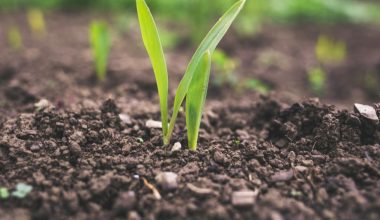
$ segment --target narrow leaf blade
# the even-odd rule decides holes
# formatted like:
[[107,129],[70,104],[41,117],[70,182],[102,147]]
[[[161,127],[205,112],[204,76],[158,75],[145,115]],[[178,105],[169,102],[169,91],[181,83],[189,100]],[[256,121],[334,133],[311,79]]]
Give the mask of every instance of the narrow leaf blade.
[[96,72],[98,80],[102,81],[105,79],[106,75],[107,66],[108,58],[110,47],[110,38],[108,28],[106,23],[102,22],[93,22],[90,27],[90,39],[96,70]]
[[180,108],[184,99],[187,95],[190,84],[199,62],[202,58],[203,54],[208,51],[212,54],[216,47],[224,36],[235,19],[243,7],[246,0],[241,0],[236,3],[222,16],[205,37],[193,56],[181,81],[177,89],[174,103],[173,112],[170,122],[168,134],[167,139],[169,139],[173,131],[175,122]]
[[155,22],[151,13],[145,1],[143,0],[136,0],[138,17],[143,41],[145,47],[149,56],[154,72],[160,99],[161,115],[162,126],[164,138],[166,136],[168,128],[168,112],[167,108],[168,90],[168,78],[167,67],[162,47],[161,42]]
[[211,55],[209,51],[206,51],[199,63],[196,69],[189,88],[186,98],[186,120],[188,140],[188,145],[191,150],[196,150],[197,145],[198,135],[203,110],[206,98],[209,80],[211,64]]

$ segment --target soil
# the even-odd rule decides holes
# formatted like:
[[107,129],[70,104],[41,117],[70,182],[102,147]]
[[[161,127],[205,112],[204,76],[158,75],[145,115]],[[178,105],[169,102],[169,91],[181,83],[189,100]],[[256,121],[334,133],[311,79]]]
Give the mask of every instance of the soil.
[[[111,55],[107,81],[99,83],[94,80],[91,65],[91,56],[87,41],[87,26],[90,15],[49,14],[48,35],[43,38],[31,37],[21,15],[1,15],[0,26],[8,27],[18,20],[25,35],[24,50],[14,53],[5,45],[4,28],[0,30],[1,49],[0,53],[0,186],[13,190],[17,183],[26,183],[34,188],[24,199],[12,197],[0,201],[0,219],[274,219],[380,219],[380,124],[352,111],[353,102],[374,103],[377,98],[367,94],[352,76],[341,81],[342,74],[350,70],[355,77],[362,72],[379,68],[379,46],[374,39],[380,35],[379,30],[372,27],[355,26],[331,27],[327,30],[344,37],[354,52],[346,63],[333,68],[332,79],[340,79],[336,86],[331,84],[322,103],[317,98],[304,100],[311,94],[304,85],[306,67],[316,62],[306,53],[312,51],[314,39],[322,30],[317,27],[269,27],[253,39],[242,40],[242,44],[237,44],[235,35],[230,34],[222,45],[225,50],[242,60],[241,76],[246,77],[253,73],[272,84],[275,92],[265,97],[250,91],[236,92],[229,88],[222,89],[211,86],[201,127],[198,151],[187,150],[185,122],[183,112],[179,117],[171,144],[163,147],[160,129],[146,127],[146,120],[159,120],[158,99],[150,66],[136,33],[118,35]],[[170,73],[172,71],[171,96],[191,53],[190,48],[181,48],[168,53]],[[261,66],[254,60],[265,49],[276,48],[290,58],[285,66]],[[165,171],[177,175],[176,182],[162,183],[158,178]],[[172,147],[178,141],[183,147],[173,152]],[[353,91],[352,94],[337,95],[339,91]],[[374,106],[380,118],[380,104]],[[370,55],[359,56],[361,50]],[[326,100],[338,106],[324,104]],[[274,30],[282,34],[273,36]],[[289,46],[282,46],[286,42]]]

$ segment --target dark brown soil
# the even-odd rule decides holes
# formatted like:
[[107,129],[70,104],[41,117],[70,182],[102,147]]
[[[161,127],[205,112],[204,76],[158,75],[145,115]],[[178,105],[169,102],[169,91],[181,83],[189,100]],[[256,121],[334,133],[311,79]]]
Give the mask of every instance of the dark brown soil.
[[[87,41],[87,26],[90,16],[49,14],[48,35],[40,39],[30,36],[22,16],[0,15],[0,27],[8,27],[17,21],[26,36],[24,51],[12,52],[6,45],[4,29],[0,29],[0,52],[0,186],[13,190],[18,183],[26,183],[34,188],[24,199],[11,198],[0,200],[0,219],[273,219],[380,219],[380,125],[352,112],[353,102],[369,103],[378,99],[366,93],[353,77],[342,76],[348,72],[358,77],[363,70],[378,70],[380,45],[375,40],[380,34],[379,30],[371,27],[350,26],[321,30],[316,26],[284,28],[270,27],[253,39],[246,39],[237,44],[235,36],[229,35],[221,47],[242,60],[241,77],[247,77],[252,73],[272,84],[276,91],[269,96],[260,96],[250,91],[235,92],[229,89],[211,87],[201,128],[198,150],[194,152],[187,150],[184,116],[180,115],[171,145],[162,147],[161,130],[146,127],[146,120],[159,120],[159,109],[153,74],[136,33],[121,35],[116,38],[111,56],[107,82],[97,83],[93,78],[90,52]],[[339,108],[321,103],[316,99],[300,101],[311,94],[305,84],[305,70],[314,63],[312,55],[313,44],[318,34],[329,30],[336,36],[343,36],[353,52],[346,64],[332,69],[331,81],[325,99],[337,104]],[[169,52],[169,68],[172,73],[171,96],[190,55],[190,48]],[[274,48],[289,57],[285,66],[278,63],[271,67],[258,65],[257,58],[264,50]],[[177,176],[177,183],[169,189],[155,177],[163,172],[174,172]],[[170,150],[176,141],[183,146],[178,152]],[[41,105],[41,99],[46,99],[51,102]],[[380,105],[375,105],[379,117]],[[365,50],[368,56],[360,56]]]
[[[8,119],[2,124],[0,132],[1,166],[0,184],[11,189],[17,182],[25,182],[34,187],[26,199],[10,199],[1,201],[2,220],[21,213],[23,218],[49,219],[115,219],[133,215],[146,219],[361,219],[378,219],[380,215],[380,162],[380,130],[378,125],[373,131],[368,128],[370,123],[357,114],[346,111],[336,111],[332,106],[325,106],[313,100],[287,107],[271,99],[265,99],[257,103],[251,102],[243,104],[230,103],[229,107],[213,107],[206,112],[203,122],[198,151],[194,152],[184,149],[175,152],[163,147],[159,130],[145,127],[145,120],[158,116],[143,113],[131,115],[131,121],[125,125],[118,116],[119,110],[111,99],[103,103],[99,108],[83,107],[73,111],[59,110],[53,107],[49,107]],[[172,190],[165,190],[155,181],[155,176],[164,170],[178,174],[178,186]],[[243,190],[257,191],[257,197],[253,203],[242,207],[234,206],[231,202],[232,193]],[[157,200],[150,189],[143,184],[143,177],[157,188],[163,199]],[[186,147],[182,121],[173,141],[179,141]]]

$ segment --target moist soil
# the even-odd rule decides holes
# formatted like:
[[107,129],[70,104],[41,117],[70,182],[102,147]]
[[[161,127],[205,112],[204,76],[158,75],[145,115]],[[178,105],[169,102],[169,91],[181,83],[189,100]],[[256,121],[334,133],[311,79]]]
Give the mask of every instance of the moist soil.
[[[0,52],[0,185],[13,191],[18,183],[26,183],[34,188],[25,198],[0,199],[0,219],[274,219],[380,219],[380,124],[353,111],[353,102],[369,102],[377,100],[363,91],[360,95],[338,96],[331,84],[325,99],[339,106],[325,104],[317,99],[305,99],[310,93],[304,86],[305,71],[311,58],[305,55],[309,49],[312,54],[313,43],[320,31],[318,27],[293,27],[286,29],[272,26],[253,39],[245,39],[238,44],[235,35],[228,35],[221,47],[242,60],[242,77],[269,72],[274,74],[262,78],[272,84],[275,92],[265,97],[250,91],[235,91],[227,86],[222,90],[211,85],[200,132],[198,151],[188,151],[184,116],[181,112],[170,145],[163,147],[160,129],[147,127],[147,120],[159,120],[160,115],[154,79],[141,44],[136,44],[138,33],[129,33],[114,39],[116,45],[111,53],[107,82],[95,82],[91,66],[91,56],[87,41],[87,25],[90,17],[79,15],[53,14],[49,20],[49,34],[43,38],[26,38],[24,51],[11,52],[8,48]],[[349,26],[341,29],[330,27],[339,36],[346,36],[350,46],[354,44],[357,52],[350,58],[348,64],[333,68],[331,77],[339,77],[352,67],[354,76],[358,76],[360,72],[378,68],[375,37],[380,35],[378,30],[371,27]],[[284,67],[280,62],[270,67],[253,62],[266,47],[276,47],[291,58]],[[174,82],[180,79],[190,52],[183,48],[168,53],[170,71]],[[336,84],[357,91],[362,91],[352,76]],[[16,20],[23,21],[21,16],[1,15],[1,25],[8,27]],[[178,178],[166,183],[156,179],[164,172],[173,172]],[[372,56],[356,59],[364,46]],[[359,42],[348,33],[360,35],[364,30]],[[380,117],[380,105],[372,104]],[[181,143],[182,148],[172,151],[175,144]],[[176,84],[172,83],[171,98]],[[1,44],[6,43],[1,32]],[[294,46],[284,47],[279,42]],[[299,36],[296,40],[291,40],[293,35]],[[235,49],[231,45],[243,45]],[[288,90],[292,95],[283,94]],[[28,36],[27,27],[23,31]]]

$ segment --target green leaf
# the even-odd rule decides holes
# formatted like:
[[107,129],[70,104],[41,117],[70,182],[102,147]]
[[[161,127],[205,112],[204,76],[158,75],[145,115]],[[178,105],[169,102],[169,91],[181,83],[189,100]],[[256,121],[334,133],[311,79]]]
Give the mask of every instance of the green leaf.
[[9,193],[8,189],[4,187],[0,187],[0,199],[7,199],[9,197]]
[[110,38],[107,24],[103,22],[92,22],[91,26],[90,27],[90,41],[95,64],[96,72],[98,80],[102,81],[105,79],[107,67],[108,58],[110,47]]
[[33,187],[24,183],[19,183],[16,185],[16,189],[13,193],[12,191],[12,196],[19,198],[23,198],[25,197],[32,191]]
[[191,150],[196,150],[197,145],[198,135],[203,110],[206,98],[209,80],[211,65],[211,55],[209,51],[206,51],[199,63],[194,73],[186,98],[186,120],[188,140],[188,145]]
[[209,32],[204,39],[193,56],[181,81],[177,89],[174,104],[173,113],[170,122],[169,129],[168,133],[166,137],[166,142],[169,142],[173,131],[175,122],[180,108],[184,99],[187,95],[190,84],[195,73],[197,68],[198,64],[207,50],[212,54],[219,43],[224,36],[234,20],[237,16],[241,10],[245,3],[245,0],[240,0],[231,7],[218,21]]
[[[151,61],[153,68],[155,76],[158,89],[160,99],[161,115],[162,126],[163,132],[164,137],[167,135],[168,129],[168,111],[167,107],[168,91],[168,76],[166,63],[160,39],[157,28],[152,15],[145,1],[143,0],[136,0],[137,6],[138,17],[142,36],[143,42]],[[165,138],[164,139],[164,144],[168,144]]]

